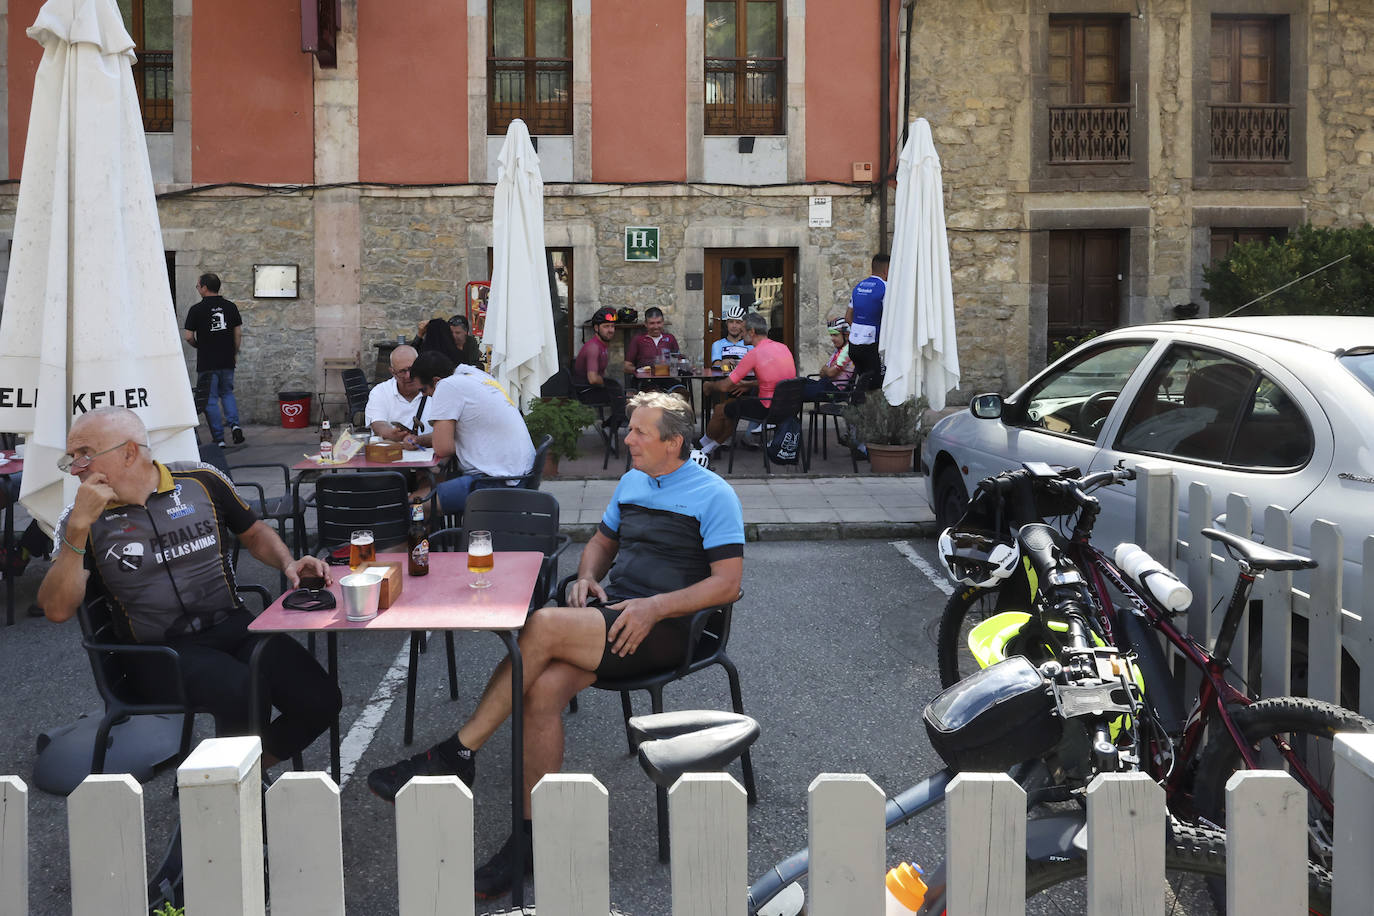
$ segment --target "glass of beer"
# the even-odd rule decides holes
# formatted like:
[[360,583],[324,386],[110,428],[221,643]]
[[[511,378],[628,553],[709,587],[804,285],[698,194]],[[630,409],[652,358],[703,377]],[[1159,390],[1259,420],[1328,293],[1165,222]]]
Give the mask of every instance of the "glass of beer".
[[486,574],[494,568],[494,557],[491,531],[475,530],[469,533],[468,542],[468,570],[477,576],[469,585],[473,588],[487,588],[493,584],[486,578]]
[[373,563],[376,558],[373,531],[369,530],[356,530],[351,533],[349,567],[354,571]]

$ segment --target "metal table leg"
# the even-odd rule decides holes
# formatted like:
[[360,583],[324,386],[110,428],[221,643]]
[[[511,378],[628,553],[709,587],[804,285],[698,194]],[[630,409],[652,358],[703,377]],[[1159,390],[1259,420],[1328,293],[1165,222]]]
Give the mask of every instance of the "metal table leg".
[[511,788],[512,835],[515,839],[512,863],[512,904],[516,907],[524,907],[524,851],[522,839],[523,829],[524,776],[523,771],[523,678],[522,661],[516,631],[499,631],[498,635],[506,645],[511,663],[512,710],[511,715],[511,751],[512,755]]

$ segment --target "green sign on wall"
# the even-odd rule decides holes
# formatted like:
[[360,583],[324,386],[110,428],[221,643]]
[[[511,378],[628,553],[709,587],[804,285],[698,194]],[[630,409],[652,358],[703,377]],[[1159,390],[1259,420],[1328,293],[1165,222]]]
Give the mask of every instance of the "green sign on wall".
[[625,231],[624,260],[629,261],[646,261],[655,262],[659,260],[659,227],[626,227]]

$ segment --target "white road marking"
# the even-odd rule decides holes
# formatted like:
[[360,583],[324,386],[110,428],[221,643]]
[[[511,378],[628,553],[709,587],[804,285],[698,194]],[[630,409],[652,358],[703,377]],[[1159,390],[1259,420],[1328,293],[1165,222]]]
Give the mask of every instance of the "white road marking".
[[938,571],[919,555],[909,541],[896,541],[889,543],[930,580],[932,584],[946,595],[952,595],[954,590],[953,586],[943,572]]
[[409,658],[409,639],[404,642],[398,654],[340,744],[340,790],[347,784],[362,756],[366,751],[393,702],[404,690],[407,678]]

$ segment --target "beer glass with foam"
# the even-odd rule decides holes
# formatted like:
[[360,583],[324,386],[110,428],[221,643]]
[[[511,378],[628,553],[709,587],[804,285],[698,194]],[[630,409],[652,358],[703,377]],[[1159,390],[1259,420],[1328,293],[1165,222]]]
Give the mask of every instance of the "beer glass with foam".
[[470,531],[468,541],[468,569],[477,576],[469,585],[474,588],[487,588],[493,583],[485,576],[494,567],[494,557],[491,531]]

